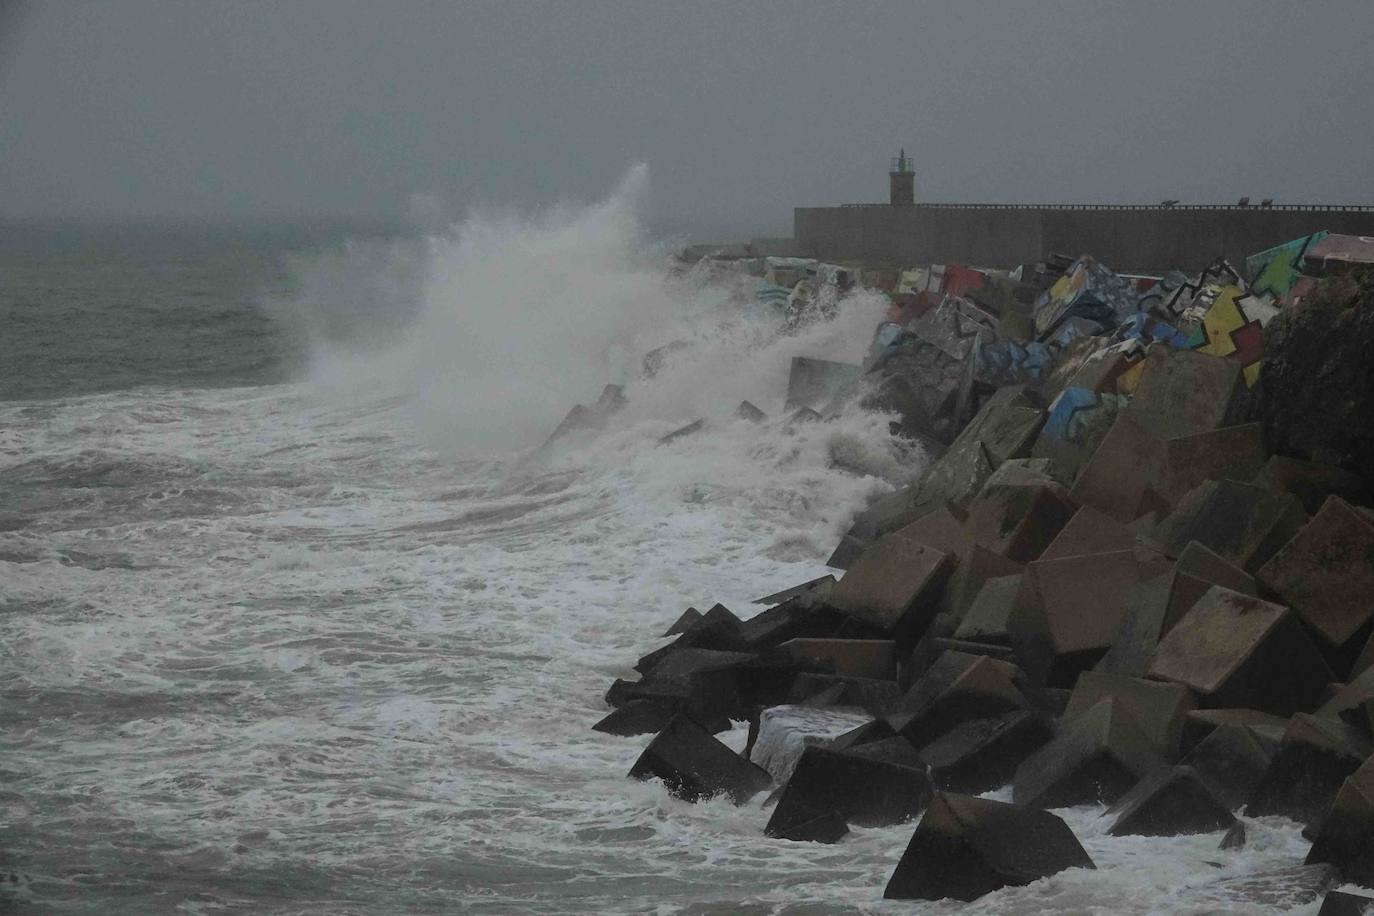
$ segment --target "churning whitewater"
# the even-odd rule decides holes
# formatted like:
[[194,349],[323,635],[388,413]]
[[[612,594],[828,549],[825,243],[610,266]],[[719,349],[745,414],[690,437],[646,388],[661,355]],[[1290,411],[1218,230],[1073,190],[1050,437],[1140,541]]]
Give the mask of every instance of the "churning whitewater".
[[[1215,837],[1108,838],[1100,807],[1061,811],[1097,865],[992,894],[975,904],[883,902],[882,889],[914,826],[856,830],[834,847],[765,838],[762,795],[738,809],[722,799],[693,806],[624,776],[648,740],[595,734],[606,686],[685,608],[720,602],[749,617],[751,599],[827,573],[824,560],[858,508],[918,474],[925,456],[888,436],[888,417],[855,411],[834,422],[785,426],[781,412],[790,358],[801,355],[860,362],[884,309],[882,298],[861,292],[840,301],[835,318],[786,331],[742,310],[732,289],[666,271],[665,250],[644,240],[635,215],[646,177],[637,169],[606,203],[533,215],[473,216],[449,231],[405,244],[347,247],[294,263],[294,293],[270,304],[283,332],[312,340],[311,370],[299,382],[248,387],[146,387],[0,402],[0,636],[6,740],[0,820],[15,882],[2,892],[21,907],[91,913],[250,912],[1124,913],[1203,912],[1222,904],[1189,893],[1212,880],[1300,860],[1308,843],[1282,818],[1250,820],[1245,850],[1218,851]],[[607,381],[626,385],[627,407],[600,437],[551,452],[537,448],[574,402],[593,400]],[[645,352],[686,340],[651,379],[639,373]],[[743,398],[775,418],[759,426],[732,417]],[[704,432],[660,445],[662,435],[702,416]],[[743,725],[725,738],[741,748]]]

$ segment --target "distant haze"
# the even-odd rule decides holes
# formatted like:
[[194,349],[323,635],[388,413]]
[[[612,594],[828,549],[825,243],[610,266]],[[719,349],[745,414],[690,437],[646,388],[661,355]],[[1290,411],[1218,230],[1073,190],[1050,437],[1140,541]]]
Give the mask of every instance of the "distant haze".
[[1243,195],[1286,202],[1373,203],[1374,82],[1369,65],[1374,6],[1366,0],[1312,4],[1265,2],[810,3],[642,2],[381,3],[340,0],[225,2],[12,3],[0,2],[0,217],[253,219],[318,218],[431,219],[476,205],[529,206],[602,197],[634,161],[650,165],[650,224],[701,238],[790,233],[792,206],[885,200],[887,160],[903,146],[916,162],[918,200],[988,202],[1231,202]]

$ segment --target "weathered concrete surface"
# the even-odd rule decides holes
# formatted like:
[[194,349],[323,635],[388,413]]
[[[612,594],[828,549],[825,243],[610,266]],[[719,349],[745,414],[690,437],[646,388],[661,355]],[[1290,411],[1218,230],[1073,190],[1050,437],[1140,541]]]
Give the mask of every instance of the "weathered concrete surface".
[[1295,617],[1284,607],[1215,586],[1161,639],[1147,675],[1184,684],[1197,692],[1204,706],[1253,708],[1284,715],[1314,707],[1333,675]]
[[940,205],[795,208],[794,213],[794,243],[801,256],[870,263],[919,264],[954,262],[1003,266],[1035,262],[1051,252],[1092,252],[1099,260],[1119,270],[1171,270],[1200,271],[1218,256],[1240,265],[1251,254],[1324,229],[1348,235],[1374,235],[1374,213],[1333,208],[1297,211],[1251,208],[1112,208],[1090,209]]
[[1329,498],[1316,515],[1257,572],[1258,580],[1281,597],[1309,626],[1332,646],[1342,646],[1374,616],[1374,521],[1338,497]]
[[1070,868],[1095,868],[1092,861],[1062,819],[1047,812],[964,795],[940,792],[932,801],[896,867],[884,891],[884,898],[938,900],[946,897],[968,902],[1004,886],[1021,886]]
[[1104,816],[1112,816],[1116,818],[1108,833],[1114,836],[1140,835],[1147,836],[1167,836],[1202,833],[1228,829],[1237,821],[1229,809],[1190,766],[1160,767],[1144,778],[1105,812]]

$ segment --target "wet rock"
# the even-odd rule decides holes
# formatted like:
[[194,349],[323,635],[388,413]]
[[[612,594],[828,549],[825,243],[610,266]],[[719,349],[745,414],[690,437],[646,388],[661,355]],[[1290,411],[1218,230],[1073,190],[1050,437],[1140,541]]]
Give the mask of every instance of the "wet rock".
[[1028,708],[1029,701],[1014,683],[1020,672],[1014,665],[984,656],[969,656],[947,651],[928,672],[911,687],[896,710],[886,718],[893,729],[919,747],[927,745],[961,723],[973,719],[986,718]]
[[1224,835],[1218,847],[1222,850],[1235,850],[1244,848],[1247,842],[1246,829],[1242,821],[1236,820]]
[[1219,799],[1192,768],[1185,766],[1161,767],[1142,779],[1105,812],[1104,816],[1114,816],[1115,820],[1108,832],[1114,836],[1142,835],[1147,836],[1167,836],[1204,833],[1227,829],[1238,823],[1227,806]]
[[896,683],[886,680],[850,677],[828,674],[808,674],[797,675],[788,699],[792,703],[814,702],[814,698],[824,691],[835,691],[827,697],[829,704],[862,708],[874,716],[886,716],[900,703],[902,692]]
[[1326,896],[1316,916],[1366,916],[1374,913],[1374,897],[1332,890]]
[[713,650],[735,652],[746,650],[748,646],[742,634],[742,622],[727,608],[717,603],[706,613],[686,626],[674,642],[640,658],[634,669],[644,674],[669,656],[687,649]]
[[661,635],[668,637],[680,634],[684,632],[693,624],[702,619],[703,614],[693,607],[688,607],[679,618]]
[[790,639],[803,637],[828,638],[842,631],[852,623],[851,618],[825,603],[823,598],[812,592],[806,592],[794,596],[742,622],[739,628],[739,638],[750,651],[762,651],[773,648]]
[[1313,823],[1324,814],[1345,779],[1358,769],[1374,748],[1367,737],[1357,730],[1338,722],[1299,713],[1292,718],[1276,753],[1263,777],[1253,790],[1247,802],[1247,815],[1282,815],[1303,823]]
[[894,680],[896,676],[896,663],[895,644],[890,640],[867,640],[796,638],[779,645],[779,650],[793,657],[806,658],[827,663],[837,675],[884,680]]
[[1266,754],[1271,754],[1276,749],[1288,722],[1286,718],[1257,710],[1241,708],[1194,709],[1185,716],[1181,737],[1180,752],[1186,756],[1209,735],[1218,728],[1231,725],[1243,727],[1250,731],[1265,750]]
[[1057,687],[1072,685],[1081,672],[1092,667],[1108,649],[1121,628],[1131,590],[1140,581],[1134,551],[1113,552],[1035,561],[1028,565],[1007,627],[1018,658],[1035,682]]
[[809,357],[794,357],[791,362],[786,400],[784,410],[789,412],[802,408],[818,408],[827,403],[851,383],[858,378],[862,371],[860,366]]
[[964,795],[940,792],[932,801],[883,891],[886,899],[937,899],[951,898],[968,902],[1006,886],[1022,886],[1069,868],[1094,868],[1092,861],[1062,819],[1047,812]]
[[872,717],[862,709],[850,707],[811,708],[802,706],[787,705],[761,710],[757,736],[748,756],[750,760],[767,771],[779,785],[787,781],[806,747],[811,746],[826,746],[837,737],[871,721]]
[[918,768],[864,757],[850,750],[839,751],[812,746],[805,749],[782,793],[765,830],[768,836],[782,836],[821,813],[836,811],[848,824],[871,827],[892,825],[915,817],[929,801],[932,792],[926,772]]
[[[628,702],[611,712],[592,727],[594,731],[620,736],[632,736],[657,733],[667,726],[672,719],[692,704],[650,699],[637,699]],[[715,715],[700,723],[710,734],[728,731],[732,727],[729,719],[722,715]]]
[[693,802],[719,795],[726,795],[736,804],[741,804],[753,795],[767,788],[773,783],[767,772],[736,754],[690,718],[678,715],[650,743],[629,772],[628,777],[643,780],[659,778],[674,797]]
[[741,402],[734,414],[736,418],[745,420],[752,423],[759,423],[764,422],[767,418],[766,413],[750,402],[746,400]]
[[939,789],[967,793],[981,793],[999,788],[1009,783],[1021,762],[1054,737],[1054,727],[1049,717],[1037,711],[1024,710],[961,723],[933,742],[919,749],[919,756],[930,768],[931,778]]
[[933,616],[940,590],[952,567],[952,559],[945,554],[896,533],[883,536],[857,558],[832,590],[829,604],[890,634],[900,643],[911,646],[924,630]]
[[692,435],[702,430],[705,423],[704,419],[698,419],[659,438],[657,444],[662,446]]
[[1276,453],[1320,461],[1340,467],[1370,482],[1374,474],[1374,426],[1368,422],[1374,411],[1374,368],[1367,355],[1374,351],[1374,278],[1367,274],[1361,278],[1343,277],[1329,279],[1316,291],[1304,297],[1301,305],[1283,312],[1265,328],[1265,358],[1261,370],[1261,412],[1270,449]]
[[1336,866],[1346,881],[1366,886],[1374,886],[1374,758],[1367,761],[1343,782],[1332,803],[1329,811],[1318,827],[1313,845],[1306,860],[1308,864],[1325,863]]
[[1283,607],[1217,586],[1210,589],[1160,642],[1147,674],[1151,677],[1184,684],[1197,693],[1203,706],[1253,708],[1285,716],[1316,705],[1333,675],[1294,615]]
[[610,417],[624,406],[626,401],[622,386],[614,385],[606,385],[596,403],[590,406],[579,404],[574,406],[541,446],[541,451],[546,450],[558,441],[575,437],[594,434],[604,428]]
[[772,607],[803,595],[809,595],[819,599],[825,599],[836,580],[833,575],[825,575],[769,595],[756,599],[752,603]]
[[1216,727],[1183,757],[1183,764],[1191,767],[1225,805],[1228,810],[1236,810],[1246,803],[1269,769],[1271,754],[1250,729],[1242,725],[1229,724]]
[[835,844],[850,832],[842,815],[835,811],[829,811],[805,821],[791,826],[773,835],[777,838],[797,842],[815,842],[825,844]]
[[1257,572],[1259,581],[1274,592],[1315,632],[1334,648],[1344,645],[1374,617],[1374,521],[1340,498],[1334,496],[1329,498],[1315,516]]
[[1306,516],[1297,500],[1290,496],[1276,496],[1261,488],[1229,480],[1217,480],[1204,483],[1180,500],[1172,512],[1156,526],[1152,537],[1172,556],[1179,556],[1190,542],[1196,541],[1247,572],[1254,573],[1307,522]]
[[1081,804],[1112,803],[1132,788],[1140,779],[1165,762],[1122,704],[1113,697],[1103,700],[1073,721],[1062,726],[1057,736],[1018,767],[1013,778],[1013,798],[1016,803],[1049,808],[1066,807]]
[[1094,707],[1104,698],[1115,698],[1134,719],[1141,731],[1151,742],[1157,752],[1167,759],[1176,759],[1184,719],[1197,705],[1196,697],[1183,685],[1090,671],[1082,674],[1073,690],[1062,719],[1067,724]]

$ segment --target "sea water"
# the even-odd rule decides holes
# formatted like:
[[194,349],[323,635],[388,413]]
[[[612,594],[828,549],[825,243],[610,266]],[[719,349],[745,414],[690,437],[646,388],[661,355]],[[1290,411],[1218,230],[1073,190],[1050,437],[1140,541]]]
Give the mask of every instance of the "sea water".
[[[1215,879],[1299,863],[1308,845],[1285,819],[1249,820],[1245,850],[1218,851],[1219,837],[1110,838],[1100,806],[1060,811],[1097,864],[963,904],[884,901],[881,892],[915,825],[856,830],[835,846],[767,839],[762,802],[688,804],[624,776],[648,740],[593,733],[606,690],[686,607],[722,603],[748,617],[752,599],[826,573],[825,558],[859,507],[917,475],[925,456],[888,436],[888,417],[852,411],[836,422],[787,426],[782,410],[789,360],[797,354],[859,362],[884,311],[879,296],[849,296],[834,319],[791,331],[740,311],[740,290],[673,275],[634,217],[644,177],[636,173],[605,203],[526,214],[473,215],[442,232],[400,238],[334,231],[6,227],[0,260],[0,905],[33,912],[522,913],[1128,913],[1273,911],[1208,895]],[[629,405],[601,435],[542,451],[541,441],[575,402],[594,400],[605,382],[625,383]],[[653,379],[638,372],[644,352],[685,340]],[[743,398],[771,415],[759,426],[732,417]],[[659,445],[662,435],[702,416],[701,433]],[[742,725],[724,739],[742,747]]]

